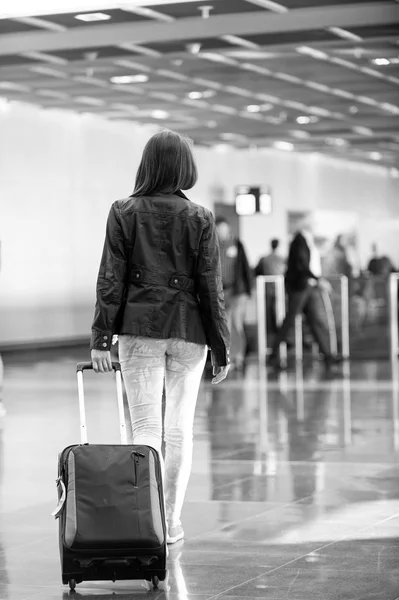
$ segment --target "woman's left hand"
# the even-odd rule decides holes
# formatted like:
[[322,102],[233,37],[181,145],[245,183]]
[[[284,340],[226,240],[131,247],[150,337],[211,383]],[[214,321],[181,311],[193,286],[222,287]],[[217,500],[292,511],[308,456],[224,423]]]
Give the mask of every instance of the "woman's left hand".
[[91,357],[93,368],[96,373],[103,373],[112,371],[112,362],[111,355],[110,351],[97,350],[93,349],[91,352]]

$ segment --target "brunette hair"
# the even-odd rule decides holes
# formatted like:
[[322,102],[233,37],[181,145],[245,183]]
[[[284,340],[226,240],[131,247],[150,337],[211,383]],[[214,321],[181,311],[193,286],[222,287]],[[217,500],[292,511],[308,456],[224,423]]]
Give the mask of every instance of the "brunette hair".
[[172,131],[165,130],[152,136],[145,146],[140,164],[137,172],[135,186],[132,196],[146,196],[160,194],[172,194],[178,191],[191,189],[195,185],[198,176],[197,169],[190,145],[189,140]]

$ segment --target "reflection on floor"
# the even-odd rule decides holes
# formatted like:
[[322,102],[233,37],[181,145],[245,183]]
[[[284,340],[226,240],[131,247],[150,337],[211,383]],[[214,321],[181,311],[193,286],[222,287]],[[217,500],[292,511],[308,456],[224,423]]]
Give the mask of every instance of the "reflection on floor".
[[[354,364],[335,379],[325,379],[316,364],[276,378],[251,365],[242,379],[233,375],[225,384],[215,388],[204,382],[196,416],[194,466],[184,512],[186,542],[172,549],[169,559],[169,579],[160,591],[150,591],[140,582],[79,584],[75,598],[124,600],[149,598],[175,600],[240,600],[256,598],[271,600],[396,600],[399,596],[399,388],[397,368],[381,363]],[[55,476],[58,451],[79,438],[74,362],[87,357],[81,352],[72,350],[65,354],[18,357],[6,361],[6,397],[7,415],[3,423],[0,452],[0,600],[57,600],[70,596],[60,582],[56,525],[50,516],[55,504]],[[114,442],[118,441],[117,415],[112,378],[87,374],[88,436],[92,442]]]

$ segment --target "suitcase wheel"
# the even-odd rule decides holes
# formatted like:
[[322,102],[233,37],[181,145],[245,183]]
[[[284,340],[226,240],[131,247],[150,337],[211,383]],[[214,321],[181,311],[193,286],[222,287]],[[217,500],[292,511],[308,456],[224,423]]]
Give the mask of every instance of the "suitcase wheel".
[[157,589],[159,585],[160,581],[158,577],[159,576],[153,576],[152,578],[152,582],[154,589]]
[[71,591],[74,591],[76,587],[76,580],[74,579],[70,579],[69,582],[69,586]]

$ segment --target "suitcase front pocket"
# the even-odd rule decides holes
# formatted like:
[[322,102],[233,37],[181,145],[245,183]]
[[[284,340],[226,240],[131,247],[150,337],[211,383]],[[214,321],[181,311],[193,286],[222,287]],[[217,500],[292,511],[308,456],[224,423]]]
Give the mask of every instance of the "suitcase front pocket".
[[151,491],[148,457],[131,446],[88,446],[76,447],[68,457],[68,479],[66,509],[65,545],[71,549],[90,549],[155,548],[160,547],[159,537],[155,534],[152,514],[154,509],[154,498]]

